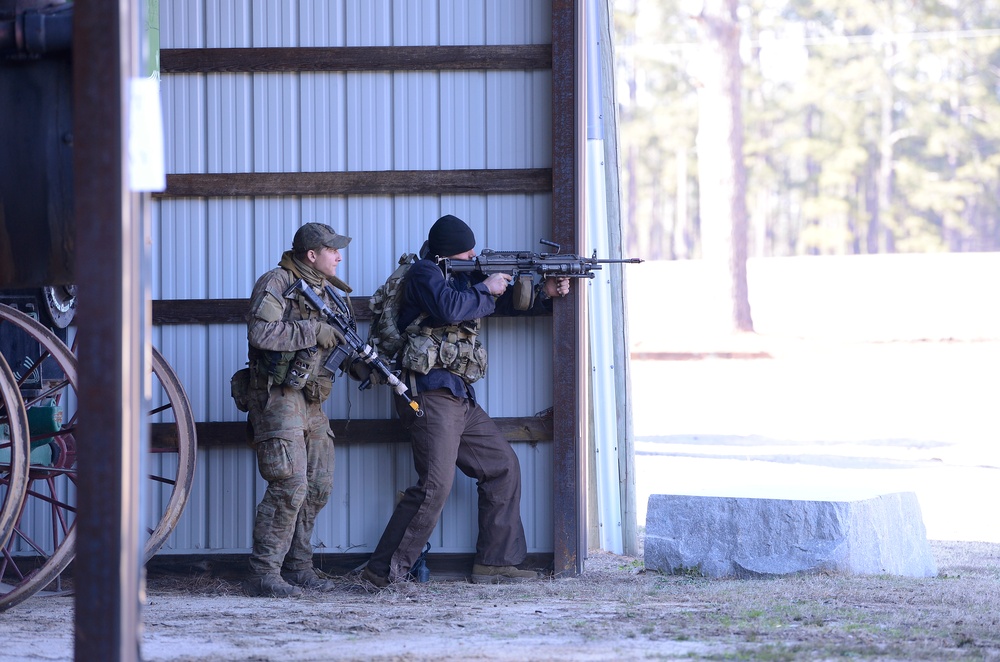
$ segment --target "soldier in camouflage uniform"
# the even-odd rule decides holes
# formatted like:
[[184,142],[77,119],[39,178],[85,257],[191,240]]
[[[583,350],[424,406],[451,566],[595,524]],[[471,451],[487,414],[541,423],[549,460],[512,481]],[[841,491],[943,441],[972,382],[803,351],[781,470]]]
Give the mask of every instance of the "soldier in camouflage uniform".
[[315,519],[331,495],[334,470],[334,435],[321,406],[330,394],[333,376],[322,364],[344,337],[299,295],[286,299],[283,293],[301,277],[327,302],[331,303],[323,287],[328,283],[348,294],[352,289],[335,275],[341,253],[351,240],[324,224],[306,223],[295,233],[291,251],[284,252],[278,266],[260,277],[253,289],[248,319],[249,367],[250,375],[246,401],[259,472],[268,482],[266,493],[257,507],[253,535],[253,549],[249,561],[251,575],[243,584],[244,591],[251,596],[292,597],[302,594],[301,587],[323,591],[333,590],[335,583],[319,575],[314,567],[311,540]]

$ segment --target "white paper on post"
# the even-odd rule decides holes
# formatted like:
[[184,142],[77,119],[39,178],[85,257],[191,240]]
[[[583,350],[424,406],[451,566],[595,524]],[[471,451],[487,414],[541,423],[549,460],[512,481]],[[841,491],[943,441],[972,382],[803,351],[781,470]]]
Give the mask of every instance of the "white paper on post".
[[166,187],[165,158],[162,113],[159,91],[159,82],[152,78],[132,78],[129,87],[128,173],[129,188],[133,191],[163,191]]

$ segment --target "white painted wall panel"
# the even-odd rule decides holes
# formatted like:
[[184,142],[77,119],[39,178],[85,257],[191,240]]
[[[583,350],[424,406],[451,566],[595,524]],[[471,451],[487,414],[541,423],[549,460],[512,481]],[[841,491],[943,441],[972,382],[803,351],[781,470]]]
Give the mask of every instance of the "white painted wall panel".
[[[168,75],[162,81],[169,173],[334,171],[549,167],[551,163],[550,72],[340,72]],[[418,251],[433,221],[449,212],[467,220],[477,234],[479,248],[539,248],[537,240],[551,234],[551,195],[354,196],[157,200],[153,217],[153,298],[248,298],[255,278],[275,265],[302,222],[322,221],[353,237],[340,273],[359,296],[370,294],[393,269],[401,253]],[[161,5],[162,47],[353,46],[550,43],[549,2],[530,0],[179,0]],[[400,492],[416,481],[408,444],[338,446],[333,496],[316,524],[315,544],[327,550],[362,552],[373,549]],[[248,552],[254,509],[267,486],[257,473],[251,448],[200,449],[195,491],[164,553]],[[488,319],[484,336],[490,350],[491,373],[476,389],[492,416],[528,416],[551,406],[551,320]],[[152,339],[185,384],[198,421],[242,421],[229,396],[229,377],[246,362],[246,332],[243,324],[157,327]],[[552,551],[551,445],[514,444],[523,468],[522,509],[530,551]],[[476,483],[457,472],[455,487],[431,541],[435,552],[472,552],[476,533]],[[392,418],[389,390],[383,387],[359,393],[356,382],[339,378],[324,409],[332,418]]]

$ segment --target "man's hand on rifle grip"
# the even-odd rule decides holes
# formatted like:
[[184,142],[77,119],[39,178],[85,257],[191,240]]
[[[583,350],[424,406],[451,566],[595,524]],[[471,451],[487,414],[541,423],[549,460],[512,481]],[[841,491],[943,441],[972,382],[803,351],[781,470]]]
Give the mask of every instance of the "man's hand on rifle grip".
[[494,273],[489,276],[483,281],[490,293],[495,296],[500,296],[505,292],[509,284],[513,279],[512,275],[503,273]]
[[330,324],[323,322],[317,322],[316,339],[317,345],[322,348],[327,349],[346,342],[345,338],[341,332]]

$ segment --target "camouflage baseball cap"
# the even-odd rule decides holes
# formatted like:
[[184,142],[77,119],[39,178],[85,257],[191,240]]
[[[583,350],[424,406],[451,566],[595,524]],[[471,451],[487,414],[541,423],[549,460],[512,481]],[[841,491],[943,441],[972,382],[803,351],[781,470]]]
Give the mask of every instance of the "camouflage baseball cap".
[[293,239],[292,248],[293,253],[300,254],[326,246],[335,249],[344,249],[350,242],[352,238],[336,233],[329,225],[311,222],[303,225],[296,232]]

